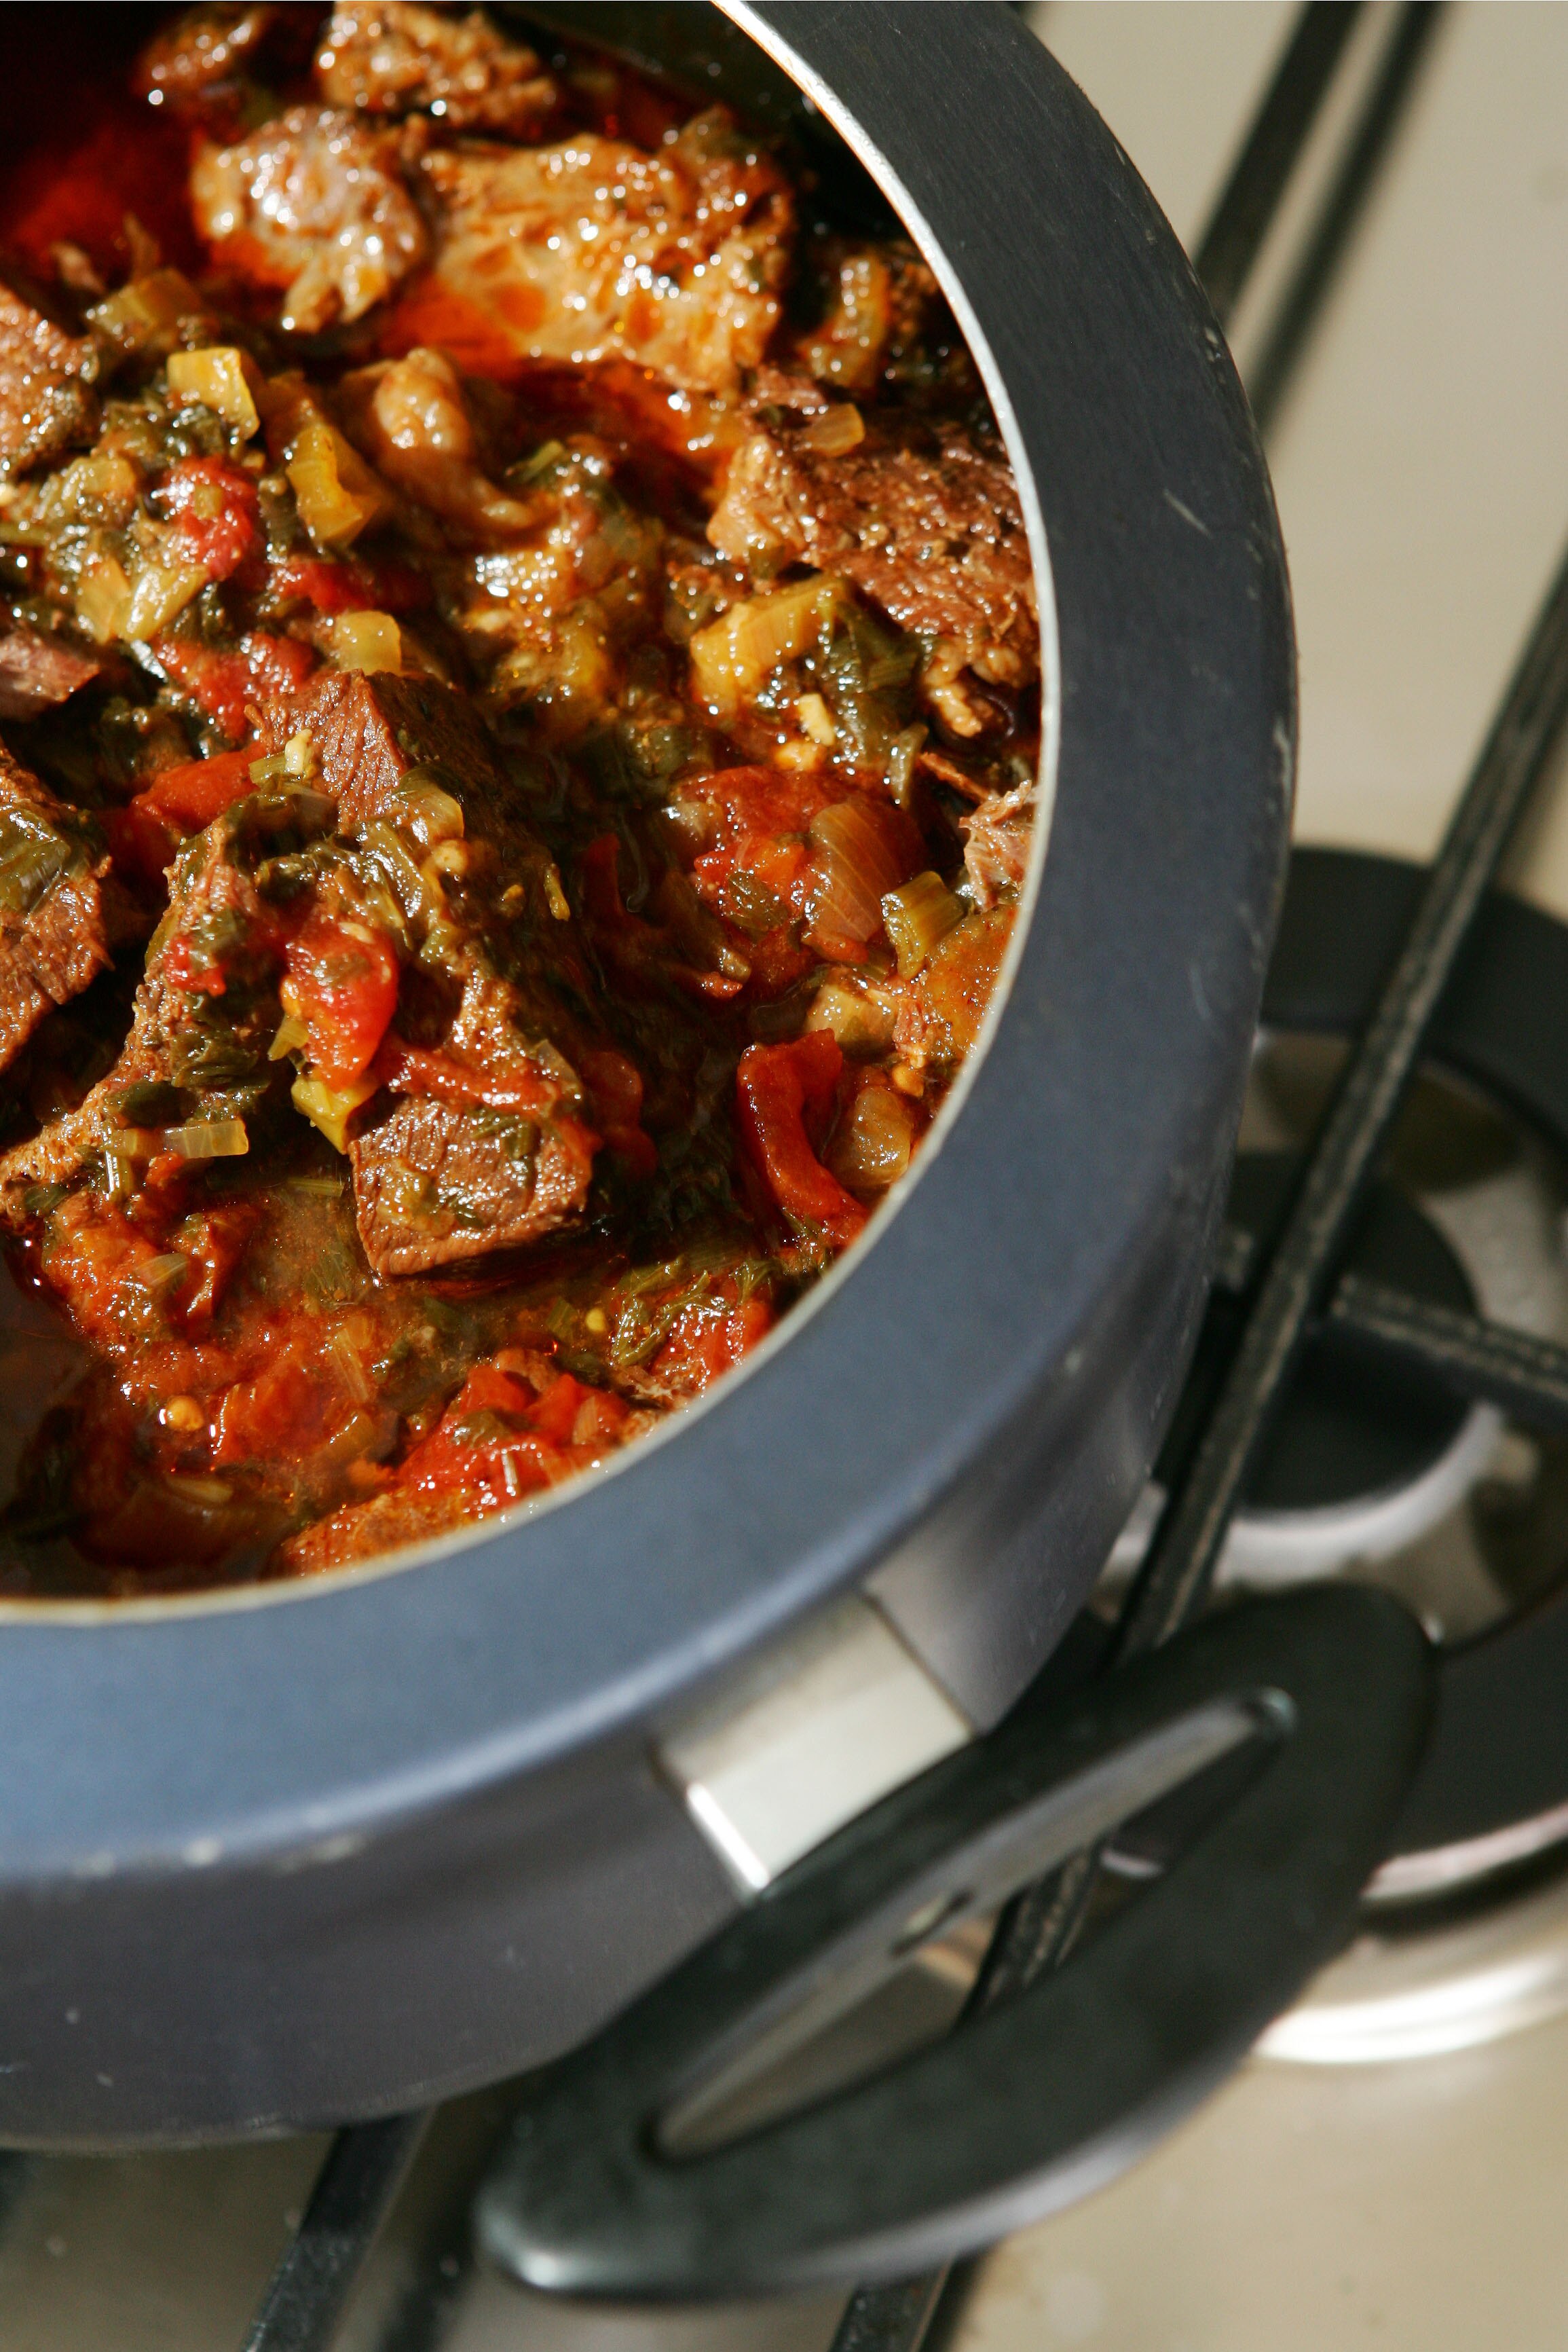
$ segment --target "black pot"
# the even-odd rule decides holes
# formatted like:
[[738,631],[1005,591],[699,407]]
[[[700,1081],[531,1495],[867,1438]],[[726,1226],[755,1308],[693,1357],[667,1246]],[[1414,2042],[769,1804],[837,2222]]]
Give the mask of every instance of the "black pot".
[[[840,131],[938,269],[988,382],[1030,516],[1043,614],[1050,844],[988,1046],[897,1204],[747,1370],[653,1440],[526,1520],[292,1588],[116,1608],[9,1607],[1,1621],[0,2140],[93,2148],[224,2136],[385,2114],[526,2068],[579,2041],[727,1916],[736,1895],[650,1759],[650,1735],[723,1671],[843,1590],[862,1583],[974,1723],[993,1723],[1046,1657],[1082,1599],[1142,1483],[1175,1400],[1197,1326],[1281,878],[1294,743],[1293,652],[1284,562],[1263,461],[1230,361],[1186,259],[1124,156],[1070,80],[1002,7],[738,5],[731,25],[705,8],[583,12],[676,68],[818,141]],[[7,50],[48,12],[8,11]]]

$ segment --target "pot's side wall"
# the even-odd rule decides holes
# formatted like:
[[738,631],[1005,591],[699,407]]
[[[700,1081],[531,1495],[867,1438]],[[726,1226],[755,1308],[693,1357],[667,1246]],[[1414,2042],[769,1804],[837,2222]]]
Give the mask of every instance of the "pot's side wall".
[[730,1916],[736,1898],[674,1797],[653,1778],[643,1748],[624,1742],[583,1768],[513,1785],[455,1814],[427,1812],[362,1841],[329,1839],[272,1864],[258,1893],[254,1869],[211,1864],[8,1895],[0,1904],[0,2146],[106,2150],[312,2128],[424,2105],[540,2063],[583,2038]]

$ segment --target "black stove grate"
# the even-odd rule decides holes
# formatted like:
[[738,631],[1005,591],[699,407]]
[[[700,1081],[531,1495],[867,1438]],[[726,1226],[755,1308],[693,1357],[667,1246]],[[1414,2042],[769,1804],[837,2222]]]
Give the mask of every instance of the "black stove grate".
[[[1273,1248],[1231,1251],[1227,1278],[1252,1295],[1232,1362],[1174,1478],[1156,1533],[1109,1643],[1108,1666],[1162,1644],[1204,1607],[1228,1529],[1279,1405],[1313,1329],[1322,1327],[1437,1381],[1466,1401],[1490,1401],[1533,1429],[1568,1430],[1568,1350],[1339,1271],[1367,1186],[1499,864],[1568,719],[1568,562],[1548,597],[1403,936],[1403,942],[1299,1178],[1293,1203]],[[324,2352],[417,2147],[423,2119],[401,2118],[340,2133],[248,2340],[248,2352]],[[1409,0],[1398,11],[1261,345],[1250,388],[1260,428],[1275,418],[1396,131],[1439,18],[1435,0]],[[1230,320],[1344,64],[1358,7],[1309,0],[1198,249],[1197,265],[1222,323]],[[1091,1849],[1009,1903],[970,1998],[971,2009],[1001,2001],[1066,1957],[1101,1874],[1102,1853]],[[950,2325],[961,2299],[967,2265],[852,2294],[831,2352],[910,2352]]]

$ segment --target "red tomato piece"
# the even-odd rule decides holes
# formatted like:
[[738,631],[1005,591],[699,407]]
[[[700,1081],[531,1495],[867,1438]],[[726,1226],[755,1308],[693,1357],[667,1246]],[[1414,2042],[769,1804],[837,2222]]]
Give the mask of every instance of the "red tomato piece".
[[841,1051],[829,1032],[820,1030],[783,1045],[749,1046],[740,1058],[737,1078],[738,1117],[742,1140],[771,1197],[787,1214],[820,1227],[838,1247],[847,1246],[864,1226],[867,1213],[821,1164],[807,1132],[807,1115],[822,1121],[830,1111],[843,1063]]
[[268,576],[269,592],[277,602],[303,601],[325,616],[358,610],[378,610],[394,614],[428,604],[432,593],[428,581],[409,566],[392,563],[371,566],[350,560],[288,555],[272,563]]
[[396,1007],[399,976],[395,954],[385,936],[363,925],[348,926],[313,913],[286,949],[287,977],[282,991],[285,1008],[307,1026],[308,1059],[329,1085],[344,1088],[361,1076],[375,1056]]
[[232,751],[163,770],[156,775],[133,805],[141,815],[162,821],[179,835],[198,832],[254,790],[249,772],[251,753]]
[[733,1368],[769,1331],[776,1318],[772,1307],[764,1297],[755,1295],[726,1315],[717,1315],[710,1308],[695,1307],[684,1309],[653,1360],[653,1370],[677,1381],[683,1392],[698,1394]]
[[245,574],[242,585],[261,585],[264,542],[258,495],[250,478],[223,458],[197,457],[180,460],[165,476],[160,488],[162,502],[173,520],[172,536],[181,551],[216,583]]
[[152,649],[175,687],[218,724],[231,741],[242,741],[250,730],[249,709],[263,695],[284,695],[298,688],[318,665],[313,649],[291,638],[252,632],[242,638],[238,651],[225,653],[185,640],[163,636],[154,641]]
[[182,936],[174,939],[164,950],[161,962],[162,974],[172,985],[190,993],[203,993],[215,998],[226,992],[226,977],[220,961],[194,954],[188,938]]

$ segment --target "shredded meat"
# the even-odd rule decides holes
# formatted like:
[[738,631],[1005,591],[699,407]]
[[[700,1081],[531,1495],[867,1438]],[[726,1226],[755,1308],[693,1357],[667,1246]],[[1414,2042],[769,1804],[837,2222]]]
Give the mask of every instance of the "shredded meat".
[[523,139],[534,133],[556,102],[557,89],[532,49],[507,38],[477,10],[462,18],[404,0],[338,0],[315,59],[315,79],[324,99],[332,106],[390,118],[425,110],[456,132],[478,131]]
[[1006,793],[991,793],[958,823],[966,839],[966,867],[974,887],[976,903],[984,909],[994,906],[1002,891],[1013,895],[1022,885],[1030,855],[1036,790],[1030,781]]
[[739,135],[726,111],[716,109],[687,124],[671,144],[653,153],[599,135],[581,134],[539,149],[435,151],[422,166],[441,208],[434,270],[443,287],[484,313],[523,356],[584,362],[624,356],[683,386],[728,393],[759,360],[779,314],[779,294],[789,266],[794,207],[787,182],[764,150]]
[[103,888],[110,863],[91,822],[62,803],[26,770],[0,750],[0,1069],[8,1066],[48,1011],[79,993],[110,960],[111,940]]
[[89,438],[97,426],[98,403],[90,386],[99,370],[98,350],[90,338],[74,336],[7,285],[0,283],[0,474],[16,475],[57,457],[72,444]]
[[398,172],[396,134],[375,131],[340,110],[297,107],[231,147],[201,146],[192,170],[192,195],[198,226],[222,258],[256,283],[286,289],[279,323],[287,331],[318,331],[338,320],[352,322],[382,299],[425,257],[428,242],[423,222]]
[[100,673],[101,663],[59,636],[44,635],[19,625],[0,639],[0,719],[23,721],[63,702]]
[[[786,408],[770,404],[731,462],[723,496],[708,524],[708,540],[732,562],[800,562],[848,580],[903,627],[937,641],[927,676],[927,694],[961,735],[977,732],[983,722],[958,681],[964,667],[988,683],[1020,688],[1039,675],[1039,639],[1030,555],[1018,496],[1005,457],[955,423],[935,426],[904,415],[876,419],[845,447],[854,424],[829,435],[839,419],[812,385]],[[951,688],[950,705],[936,698]]]

